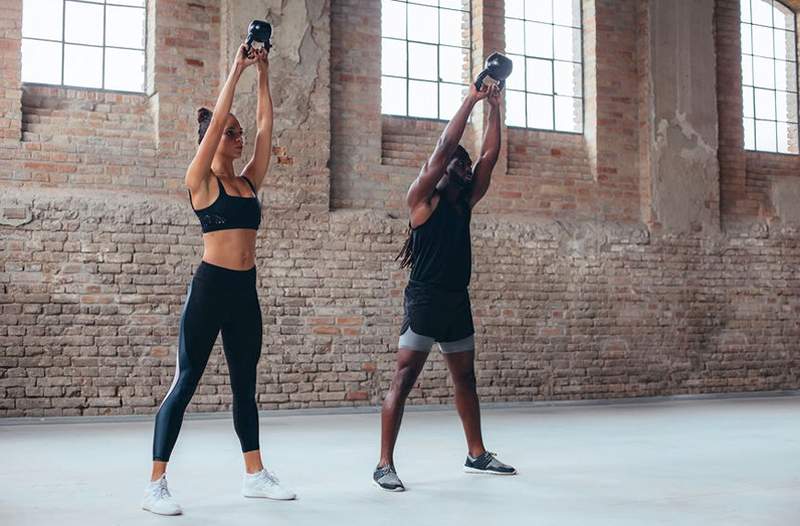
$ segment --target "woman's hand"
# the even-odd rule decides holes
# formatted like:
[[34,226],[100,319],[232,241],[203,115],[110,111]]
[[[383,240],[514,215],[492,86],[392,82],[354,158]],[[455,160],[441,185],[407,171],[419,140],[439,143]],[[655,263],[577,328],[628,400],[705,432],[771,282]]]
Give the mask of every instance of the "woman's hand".
[[234,68],[242,71],[252,64],[256,63],[258,59],[256,52],[252,48],[248,54],[248,48],[246,44],[242,43],[238,49],[234,62]]
[[255,51],[256,57],[256,66],[259,73],[263,73],[268,74],[269,72],[269,57],[268,59],[269,50],[265,48],[262,48]]

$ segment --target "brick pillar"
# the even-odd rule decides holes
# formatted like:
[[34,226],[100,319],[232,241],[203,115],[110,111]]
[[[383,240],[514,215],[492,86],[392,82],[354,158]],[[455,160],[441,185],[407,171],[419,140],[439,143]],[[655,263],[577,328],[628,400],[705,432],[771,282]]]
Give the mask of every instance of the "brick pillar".
[[196,110],[200,105],[213,106],[219,87],[217,66],[219,55],[219,2],[211,0],[195,0],[189,3],[177,0],[159,0],[155,3],[157,12],[153,34],[149,39],[153,69],[147,88],[151,96],[150,102],[155,124],[159,177],[164,188],[182,190],[185,171],[196,150],[197,140]]
[[381,164],[382,117],[381,112],[381,1],[337,0],[332,4],[331,21],[332,32],[331,45],[331,121],[332,141],[331,171],[332,183],[331,204],[334,208],[344,202],[352,203],[355,193],[359,196],[355,206],[369,207],[375,203],[374,195],[368,199],[353,190],[354,184],[380,188],[383,184],[375,180],[375,167]]
[[721,210],[723,215],[731,214],[736,215],[744,213],[758,214],[758,204],[747,201],[746,178],[746,155],[744,149],[743,110],[742,105],[741,51],[740,0],[717,0],[716,4],[715,23],[717,63],[719,127],[719,149]]
[[649,163],[642,167],[642,176],[650,194],[647,214],[651,226],[673,232],[719,231],[719,194],[718,127],[716,81],[716,59],[713,36],[714,0],[649,0],[646,11],[650,70],[649,102],[645,102],[651,125],[645,147],[649,148]]
[[[496,51],[503,53],[505,49],[505,41],[504,0],[486,0],[482,2],[472,1],[472,80],[483,70],[486,57]],[[488,110],[485,103],[479,103],[473,112],[473,119],[472,123],[474,130],[472,136],[474,141],[473,154],[476,158],[480,150],[487,124]],[[508,132],[505,122],[505,103],[501,107],[501,148],[500,155],[492,175],[502,175],[507,173],[508,157]]]
[[[0,148],[16,148],[21,137],[21,42],[22,0],[4,0],[0,15]],[[0,159],[4,160],[10,158],[11,152],[7,154],[0,153]]]

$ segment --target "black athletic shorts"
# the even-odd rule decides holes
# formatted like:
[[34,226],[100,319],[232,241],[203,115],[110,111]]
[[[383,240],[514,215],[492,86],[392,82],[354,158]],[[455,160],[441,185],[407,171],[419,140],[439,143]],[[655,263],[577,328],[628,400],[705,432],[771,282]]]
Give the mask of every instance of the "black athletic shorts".
[[[461,350],[471,350],[463,347],[473,341],[474,329],[468,290],[452,291],[410,280],[404,292],[404,317],[400,336],[408,335],[408,328],[413,333],[439,343],[443,352],[453,352]],[[446,343],[459,343],[458,348],[448,349]],[[415,350],[430,350],[430,346],[426,349],[420,348]]]

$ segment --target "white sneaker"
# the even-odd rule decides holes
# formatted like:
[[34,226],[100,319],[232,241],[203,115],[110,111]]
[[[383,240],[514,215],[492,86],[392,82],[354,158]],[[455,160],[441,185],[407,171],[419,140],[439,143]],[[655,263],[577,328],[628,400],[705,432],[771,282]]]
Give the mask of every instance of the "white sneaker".
[[261,471],[253,474],[245,474],[243,484],[242,495],[246,497],[261,498],[266,498],[278,500],[292,500],[296,498],[296,494],[292,491],[282,487],[277,477],[266,469],[262,469]]
[[182,508],[173,500],[168,488],[165,475],[162,475],[157,481],[151,481],[145,489],[142,504],[142,509],[156,514],[165,515],[178,515],[182,514]]

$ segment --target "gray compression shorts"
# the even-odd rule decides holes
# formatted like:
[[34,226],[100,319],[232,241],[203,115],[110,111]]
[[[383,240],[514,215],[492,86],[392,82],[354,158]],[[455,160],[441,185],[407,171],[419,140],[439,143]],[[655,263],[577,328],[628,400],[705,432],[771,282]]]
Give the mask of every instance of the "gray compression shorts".
[[447,342],[436,342],[434,338],[417,334],[409,327],[401,335],[399,341],[399,348],[423,352],[429,352],[434,343],[438,343],[441,352],[446,354],[451,353],[474,351],[475,347],[474,334],[468,336],[459,340]]

